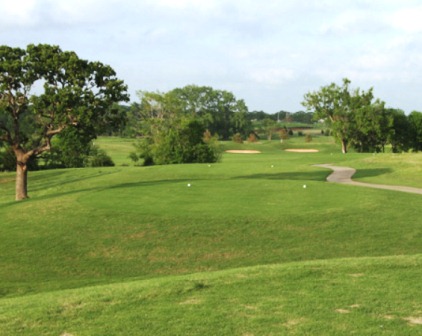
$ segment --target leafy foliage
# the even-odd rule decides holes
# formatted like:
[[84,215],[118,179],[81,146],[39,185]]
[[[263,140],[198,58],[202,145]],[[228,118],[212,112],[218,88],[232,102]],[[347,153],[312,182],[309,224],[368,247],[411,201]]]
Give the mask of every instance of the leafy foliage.
[[74,168],[87,167],[110,166],[115,166],[112,160],[105,151],[92,144],[91,136],[80,129],[73,127],[69,127],[59,134],[55,139],[53,147],[49,152],[45,152],[42,156],[44,163],[43,168]]
[[385,111],[384,105],[385,103],[377,99],[374,102],[373,90],[372,88],[365,92],[359,89],[351,90],[349,86],[351,82],[345,77],[342,87],[332,82],[330,85],[322,87],[319,91],[311,92],[305,94],[302,104],[310,110],[314,110],[316,119],[324,119],[329,123],[334,136],[341,142],[343,153],[347,153],[350,143],[359,151],[379,151],[383,149],[387,140],[392,123],[391,119]]
[[200,121],[190,118],[183,117],[181,118],[174,118],[169,120],[157,119],[153,119],[149,120],[149,130],[147,134],[136,143],[136,153],[132,153],[131,157],[133,161],[137,162],[139,158],[144,159],[144,165],[159,164],[157,165],[169,164],[192,163],[209,163],[218,161],[220,154],[216,138],[210,137],[204,126]]
[[410,129],[410,139],[412,148],[416,151],[421,151],[422,149],[422,112],[412,111],[408,117]]
[[114,103],[128,100],[127,89],[123,82],[116,77],[116,73],[111,67],[98,62],[90,62],[79,58],[74,52],[62,51],[59,47],[44,44],[36,45],[31,44],[25,49],[0,46],[0,138],[13,150],[17,160],[17,187],[16,199],[22,199],[27,197],[27,163],[32,157],[36,157],[52,148],[52,138],[61,133],[68,127],[74,126],[84,130],[88,137],[94,138],[95,134],[106,131],[111,122],[117,124],[124,116],[117,108],[113,108]]
[[[238,132],[247,135],[251,129],[251,124],[247,117],[248,110],[246,105],[243,100],[237,100],[234,95],[230,92],[222,90],[216,90],[210,87],[190,85],[182,88],[176,88],[166,93],[154,92],[146,92],[142,91],[138,92],[140,103],[133,104],[129,113],[130,124],[132,124],[132,134],[141,135],[144,133],[143,124],[151,119],[171,119],[177,116],[182,116],[198,120],[207,129],[213,134],[218,134],[223,139],[229,139],[231,135]],[[137,129],[133,130],[133,125],[138,125]]]

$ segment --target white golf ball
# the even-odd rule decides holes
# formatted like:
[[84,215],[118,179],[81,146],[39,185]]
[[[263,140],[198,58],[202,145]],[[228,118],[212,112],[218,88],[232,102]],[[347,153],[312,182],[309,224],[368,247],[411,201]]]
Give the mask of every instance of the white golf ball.
[[191,187],[191,184],[189,183],[188,182],[187,187]]
[[306,184],[302,186],[304,187],[302,188],[306,189],[307,188]]

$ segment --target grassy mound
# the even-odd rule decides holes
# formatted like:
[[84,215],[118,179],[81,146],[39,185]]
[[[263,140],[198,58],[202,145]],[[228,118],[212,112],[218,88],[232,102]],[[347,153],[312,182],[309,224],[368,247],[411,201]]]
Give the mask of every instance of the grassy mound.
[[156,279],[130,282],[34,295],[18,298],[3,300],[0,310],[0,334],[5,335],[270,335],[342,335],[347,334],[370,335],[420,335],[422,325],[421,297],[422,285],[421,281],[422,255],[396,257],[343,259],[262,266]]

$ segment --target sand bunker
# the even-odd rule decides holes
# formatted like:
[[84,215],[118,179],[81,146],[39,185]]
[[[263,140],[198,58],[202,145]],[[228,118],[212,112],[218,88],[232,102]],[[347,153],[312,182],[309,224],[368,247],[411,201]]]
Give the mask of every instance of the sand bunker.
[[316,149],[285,149],[285,151],[289,152],[306,153],[315,153],[320,151]]
[[256,154],[261,153],[260,151],[256,150],[227,150],[224,152],[228,153],[243,154]]

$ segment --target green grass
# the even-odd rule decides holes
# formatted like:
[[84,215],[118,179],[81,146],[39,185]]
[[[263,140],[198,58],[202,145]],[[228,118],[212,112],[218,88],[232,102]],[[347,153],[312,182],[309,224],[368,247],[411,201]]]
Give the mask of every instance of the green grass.
[[406,257],[366,258],[294,263],[234,269],[230,270],[131,282],[35,295],[3,300],[0,309],[0,321],[3,335],[100,335],[346,335],[420,335],[420,326],[415,324],[420,313],[422,284],[421,279],[422,255]]
[[135,151],[134,143],[134,139],[124,139],[116,137],[100,137],[94,141],[95,145],[96,145],[104,149],[108,154],[112,156],[113,161],[116,166],[129,165],[133,165],[133,161],[129,157],[130,153]]
[[[0,335],[60,335],[66,332],[76,335],[158,335],[261,335],[280,334],[339,335],[354,329],[358,335],[414,335],[421,332],[421,326],[409,323],[406,318],[422,318],[421,276],[422,230],[422,199],[419,195],[325,183],[328,170],[311,166],[320,163],[330,163],[358,168],[358,180],[380,183],[402,184],[422,187],[421,154],[340,154],[331,137],[315,137],[311,143],[305,143],[303,138],[252,144],[223,143],[223,149],[259,149],[261,154],[224,154],[221,163],[147,167],[121,166],[131,148],[130,141],[100,138],[97,142],[120,164],[111,168],[71,169],[31,172],[29,179],[30,200],[14,203],[14,174],[0,173],[0,296]],[[320,153],[305,154],[284,152],[285,148],[318,148]]]

